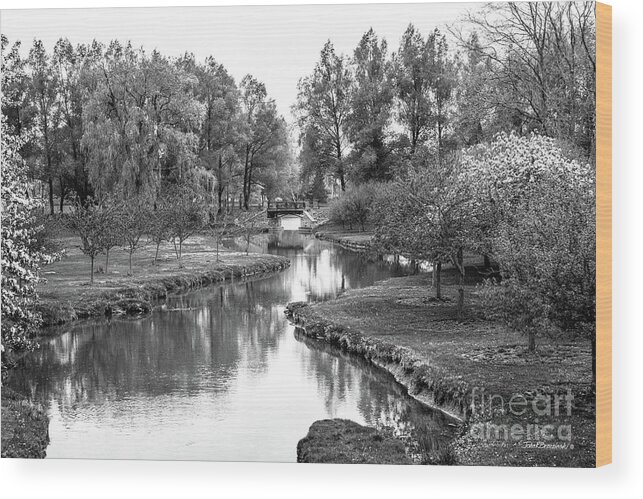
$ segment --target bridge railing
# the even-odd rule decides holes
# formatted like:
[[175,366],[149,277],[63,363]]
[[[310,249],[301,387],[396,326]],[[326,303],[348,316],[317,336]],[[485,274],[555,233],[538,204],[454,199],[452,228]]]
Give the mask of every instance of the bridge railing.
[[306,208],[306,201],[280,201],[276,202],[272,201],[268,203],[267,207],[269,211],[276,210],[297,210],[301,209],[302,210]]

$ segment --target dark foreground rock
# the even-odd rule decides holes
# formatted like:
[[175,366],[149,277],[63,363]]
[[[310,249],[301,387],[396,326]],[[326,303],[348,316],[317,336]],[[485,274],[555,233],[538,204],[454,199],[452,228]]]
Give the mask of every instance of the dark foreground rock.
[[404,446],[401,441],[377,429],[363,426],[353,421],[344,419],[327,419],[314,422],[305,438],[300,440],[297,447],[297,461],[303,463],[370,464],[412,464],[410,458],[406,455]]
[[44,411],[10,389],[3,387],[2,392],[2,406],[1,410],[2,420],[1,445],[1,458],[44,458],[49,440],[48,428],[49,422],[48,418]]

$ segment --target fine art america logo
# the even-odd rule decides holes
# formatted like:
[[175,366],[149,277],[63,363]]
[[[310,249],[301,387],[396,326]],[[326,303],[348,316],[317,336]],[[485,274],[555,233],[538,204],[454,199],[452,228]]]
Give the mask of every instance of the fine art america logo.
[[495,446],[506,446],[512,443],[525,447],[549,449],[572,449],[572,426],[568,424],[560,424],[555,418],[571,417],[574,397],[570,390],[561,394],[530,394],[514,393],[508,398],[498,394],[486,394],[484,388],[474,387],[471,393],[471,412],[476,422],[470,425],[469,433],[474,438]]

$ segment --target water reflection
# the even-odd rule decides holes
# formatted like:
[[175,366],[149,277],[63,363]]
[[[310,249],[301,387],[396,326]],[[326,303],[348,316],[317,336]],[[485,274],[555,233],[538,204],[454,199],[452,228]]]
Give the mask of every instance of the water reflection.
[[399,436],[415,442],[425,438],[433,452],[452,436],[452,428],[441,413],[429,410],[409,397],[399,385],[381,370],[298,336],[283,314],[285,303],[295,300],[319,301],[335,297],[345,289],[369,285],[379,279],[405,273],[403,267],[382,262],[368,262],[354,254],[310,237],[288,233],[257,238],[254,250],[286,255],[293,261],[290,269],[270,278],[204,289],[172,297],[145,319],[80,324],[48,342],[24,359],[10,380],[11,387],[47,405],[51,419],[48,457],[83,457],[173,459],[295,461],[296,444],[314,420],[329,417],[347,417],[364,424],[392,427]]

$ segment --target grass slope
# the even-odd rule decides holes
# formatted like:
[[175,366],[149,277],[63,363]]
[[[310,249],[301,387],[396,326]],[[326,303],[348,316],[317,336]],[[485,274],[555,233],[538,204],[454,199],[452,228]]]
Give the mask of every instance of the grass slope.
[[[336,300],[312,305],[290,303],[288,312],[294,321],[304,327],[307,335],[323,339],[353,353],[360,354],[389,369],[419,399],[455,414],[471,424],[490,422],[497,425],[570,424],[572,428],[571,443],[565,448],[531,447],[523,441],[490,442],[474,438],[468,430],[452,446],[459,464],[481,465],[544,466],[592,466],[594,461],[595,408],[591,379],[591,344],[562,338],[558,343],[542,339],[535,354],[527,352],[525,339],[488,317],[477,297],[475,286],[469,285],[466,292],[467,319],[461,322],[456,319],[454,275],[446,271],[444,278],[446,302],[431,300],[430,275],[425,274],[382,281],[371,287],[349,291]],[[534,413],[528,410],[523,417],[498,413],[480,415],[471,412],[471,401],[474,388],[510,400],[513,394],[521,394],[530,400],[539,395],[563,393],[569,388],[575,397],[571,416],[534,417]]]
[[[89,260],[78,248],[78,238],[70,237],[61,240],[66,250],[65,258],[43,268],[44,283],[39,286],[40,305],[45,325],[59,324],[76,319],[107,314],[148,312],[153,300],[165,297],[169,293],[233,279],[244,278],[281,270],[290,264],[286,258],[271,255],[255,254],[246,255],[242,252],[221,251],[218,262],[216,258],[214,241],[204,236],[196,236],[184,243],[181,267],[175,256],[173,246],[168,243],[161,246],[157,263],[153,264],[156,248],[150,245],[143,247],[134,253],[133,275],[128,275],[128,254],[116,248],[111,251],[108,272],[96,273],[94,285],[90,285],[89,272]],[[94,265],[105,269],[105,257],[101,255]]]

